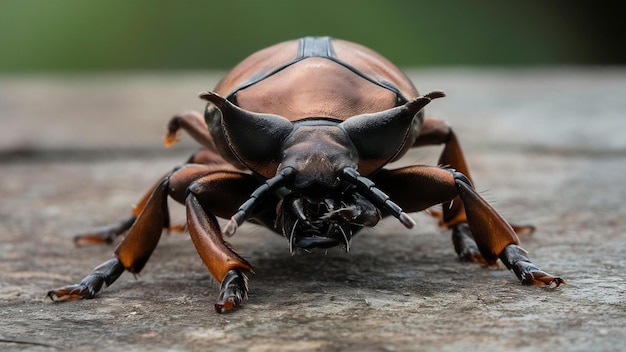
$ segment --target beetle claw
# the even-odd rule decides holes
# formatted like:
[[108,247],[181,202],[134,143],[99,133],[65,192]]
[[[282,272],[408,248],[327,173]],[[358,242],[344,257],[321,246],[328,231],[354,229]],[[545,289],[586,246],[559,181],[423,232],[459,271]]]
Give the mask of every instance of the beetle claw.
[[230,311],[240,306],[242,301],[247,298],[247,278],[240,270],[233,269],[228,272],[222,282],[220,294],[214,306],[217,313],[224,313]]
[[47,297],[56,302],[77,300],[84,299],[93,299],[97,293],[114,282],[122,273],[125,269],[121,262],[116,257],[103,263],[96,267],[92,273],[87,276],[78,284],[65,286],[63,287],[51,290],[47,293]]
[[556,276],[554,276],[543,271],[536,267],[528,258],[524,249],[514,244],[505,247],[500,256],[500,258],[507,268],[513,271],[523,284],[528,285],[532,285],[543,286],[549,288],[556,288],[563,284],[566,284],[566,280]]
[[53,301],[57,302],[72,301],[84,299],[90,299],[95,296],[95,292],[91,289],[85,285],[81,284],[77,284],[75,285],[71,285],[55,289],[48,291],[47,296],[49,298]]
[[180,138],[180,134],[178,130],[169,130],[165,136],[164,139],[164,144],[166,148],[170,148],[171,147],[178,142]]
[[526,285],[531,285],[544,286],[551,289],[556,288],[563,284],[566,284],[566,280],[559,277],[553,276],[545,272],[540,270],[525,272],[523,273],[522,283]]

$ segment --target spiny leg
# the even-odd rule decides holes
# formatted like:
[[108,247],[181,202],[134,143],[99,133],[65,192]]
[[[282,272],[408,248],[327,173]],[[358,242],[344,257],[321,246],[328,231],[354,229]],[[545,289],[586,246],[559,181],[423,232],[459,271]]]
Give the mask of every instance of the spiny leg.
[[484,258],[486,258],[488,263],[494,262],[499,258],[507,268],[513,271],[523,284],[541,285],[554,288],[566,283],[564,279],[549,274],[541,270],[530,261],[525,250],[519,247],[519,241],[514,231],[506,221],[475,192],[468,179],[456,171],[451,171],[461,198],[465,204],[471,233],[473,234],[477,244]]
[[[469,229],[463,204],[458,196],[453,199],[442,204],[443,212],[431,211],[429,213],[434,216],[439,217],[441,225],[452,229],[452,241],[456,252],[460,260],[485,264],[486,262],[482,256]],[[457,138],[452,129],[443,121],[432,118],[426,118],[413,147],[428,145],[437,145],[444,144],[444,148],[438,162],[441,166],[454,168],[464,174],[467,178],[471,180],[468,166]]]
[[47,296],[54,300],[74,300],[84,298],[88,299],[93,298],[103,288],[103,284],[110,285],[120,276],[125,269],[137,274],[143,268],[158,242],[163,228],[168,222],[166,197],[168,177],[161,181],[147,201],[143,209],[130,229],[128,235],[117,249],[115,253],[116,257],[98,266],[92,273],[88,275],[78,284],[57,288],[49,291]]
[[546,286],[550,288],[556,288],[562,284],[566,284],[566,280],[559,277],[555,277],[537,268],[529,259],[525,250],[517,245],[511,244],[505,248],[499,256],[500,259],[509,270],[513,271],[523,284],[531,285]]
[[[416,147],[428,145],[437,145],[444,144],[444,148],[441,154],[438,162],[440,166],[452,168],[465,176],[470,183],[472,182],[469,169],[461,148],[459,141],[451,127],[443,121],[433,118],[426,118],[424,122],[419,134],[413,146]],[[464,225],[467,221],[467,216],[464,208],[464,204],[458,196],[450,201],[442,204],[443,212],[431,211],[429,213],[434,216],[439,217],[441,225],[452,229],[452,239],[455,249],[461,260],[485,264],[486,262],[479,251],[468,226]],[[512,227],[517,234],[531,234],[536,228],[531,225],[512,225]]]
[[217,221],[216,216],[227,218],[236,213],[241,204],[245,202],[259,184],[254,176],[234,171],[225,171],[206,176],[194,182],[190,187],[186,198],[187,218],[190,235],[200,257],[211,274],[221,285],[219,296],[215,304],[215,310],[220,313],[226,312],[238,307],[247,296],[248,290],[246,272],[253,272],[251,265],[234,251],[228,243],[224,240],[222,232]]
[[211,274],[220,284],[220,293],[215,304],[215,311],[221,313],[237,308],[247,296],[247,279],[242,271],[252,272],[250,264],[234,252],[224,240],[215,217],[206,213],[202,208],[196,197],[191,192],[187,199],[187,213],[189,232],[197,251]]
[[468,220],[467,225],[456,227],[473,238],[473,243],[468,236],[460,239],[469,242],[464,246],[468,248],[475,244],[486,264],[494,264],[500,257],[508,268],[523,274],[522,280],[528,280],[529,275],[536,275],[536,281],[551,285],[551,282],[563,283],[564,280],[541,271],[528,260],[523,251],[517,251],[513,249],[518,247],[519,241],[515,233],[505,220],[474,191],[469,180],[462,174],[454,170],[425,166],[412,166],[394,170],[381,170],[373,179],[377,184],[383,190],[404,209],[408,212],[414,212],[424,210],[438,203],[443,203],[457,197],[462,201]]
[[162,177],[145,193],[137,204],[133,206],[132,215],[119,221],[95,231],[82,233],[74,236],[74,243],[77,245],[87,245],[110,244],[114,242],[117,237],[123,234],[130,229],[152,195],[159,186],[163,179],[167,177],[167,175]]
[[455,251],[457,253],[459,260],[467,262],[479,263],[485,265],[489,264],[482,256],[474,238],[467,223],[460,223],[452,226],[452,240]]
[[[458,194],[454,188],[450,186],[452,179],[449,172],[437,167],[415,166],[393,170],[382,170],[375,176],[374,181],[387,192],[389,196],[408,212],[416,212],[428,209],[436,204],[446,203],[453,199],[458,198]],[[456,253],[462,261],[474,262],[483,264],[487,263],[480,252],[470,230],[466,220],[449,226],[452,230],[452,240]],[[462,205],[455,208],[448,207],[445,211],[463,211],[462,217],[466,217]],[[456,203],[461,203],[460,198]]]
[[[83,298],[92,298],[103,288],[103,284],[110,285],[120,276],[124,269],[137,274],[143,268],[159,241],[163,228],[168,227],[169,219],[167,204],[167,194],[184,199],[182,188],[186,189],[186,185],[208,173],[215,172],[216,166],[189,164],[163,178],[154,188],[151,194],[141,204],[141,210],[125,238],[115,252],[116,257],[99,266],[77,285],[71,285],[55,289],[48,292],[48,297],[54,300],[73,300]],[[173,178],[174,182],[170,182]]]
[[67,301],[83,299],[92,299],[103,287],[109,286],[124,272],[125,268],[117,258],[113,258],[108,261],[103,263],[98,266],[78,284],[74,285],[70,285],[48,291],[47,296],[54,301]]

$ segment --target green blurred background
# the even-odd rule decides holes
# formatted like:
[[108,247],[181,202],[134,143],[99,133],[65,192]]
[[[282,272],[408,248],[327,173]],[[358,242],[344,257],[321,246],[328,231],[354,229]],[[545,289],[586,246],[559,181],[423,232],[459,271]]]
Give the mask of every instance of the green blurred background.
[[626,63],[626,51],[624,43],[624,2],[598,1],[447,1],[375,0],[329,1],[325,0],[293,1],[232,0],[228,1],[83,0],[0,0],[0,73],[131,70],[228,69],[253,51],[276,42],[308,35],[329,35],[358,42],[373,48],[403,67],[432,66],[496,65],[501,66],[549,65],[620,65]]

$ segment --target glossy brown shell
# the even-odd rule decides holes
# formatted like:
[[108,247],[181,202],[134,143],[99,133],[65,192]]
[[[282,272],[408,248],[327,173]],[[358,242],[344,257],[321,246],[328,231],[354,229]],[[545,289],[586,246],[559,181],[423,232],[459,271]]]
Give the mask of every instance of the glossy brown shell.
[[[214,91],[223,96],[229,96],[236,90],[236,104],[248,111],[277,114],[293,121],[310,117],[326,117],[344,120],[355,115],[381,111],[398,105],[398,95],[391,90],[376,84],[356,73],[342,64],[324,57],[307,57],[243,89],[237,90],[252,78],[269,72],[297,58],[300,41],[293,40],[274,45],[256,52],[237,65],[219,82]],[[400,96],[409,100],[418,96],[418,92],[405,74],[389,61],[369,48],[343,40],[332,39],[332,48],[335,58],[355,69],[371,80],[395,86]]]

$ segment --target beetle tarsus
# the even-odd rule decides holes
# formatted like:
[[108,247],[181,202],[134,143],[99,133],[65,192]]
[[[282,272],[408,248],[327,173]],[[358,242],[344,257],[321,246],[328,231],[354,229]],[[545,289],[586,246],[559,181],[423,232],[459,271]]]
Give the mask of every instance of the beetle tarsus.
[[219,313],[224,313],[232,310],[240,306],[241,302],[247,298],[248,285],[247,284],[247,277],[239,270],[235,269],[228,271],[221,284],[220,294],[215,304],[215,310]]
[[526,251],[522,248],[516,245],[508,245],[499,256],[506,267],[513,271],[523,284],[528,285],[533,285],[544,286],[548,288],[556,288],[563,284],[567,284],[565,280],[547,273],[541,270],[532,263],[527,256]]
[[67,286],[51,290],[47,293],[47,297],[54,301],[70,301],[84,299],[91,299],[105,287],[110,285],[123,273],[125,269],[119,259],[115,258],[101,264],[96,268],[78,284]]
[[115,223],[96,231],[89,233],[84,233],[74,236],[73,241],[78,246],[108,244],[112,244],[116,238],[128,230],[136,220],[136,216],[129,216],[129,217],[122,219]]
[[533,225],[524,225],[510,224],[513,229],[518,236],[526,236],[531,235],[536,231],[536,227]]

